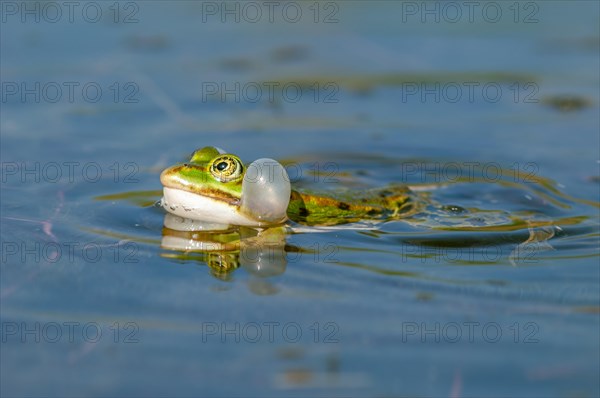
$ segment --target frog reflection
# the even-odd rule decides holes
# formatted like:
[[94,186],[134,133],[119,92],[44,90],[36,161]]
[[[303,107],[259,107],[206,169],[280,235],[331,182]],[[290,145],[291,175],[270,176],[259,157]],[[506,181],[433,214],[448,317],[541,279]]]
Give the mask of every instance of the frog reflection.
[[283,274],[287,266],[286,249],[286,230],[282,227],[276,227],[265,229],[258,229],[205,222],[184,218],[168,213],[164,217],[161,247],[173,251],[164,253],[161,256],[184,261],[199,261],[207,264],[212,275],[221,280],[230,280],[233,271],[241,267],[258,278],[268,278]]

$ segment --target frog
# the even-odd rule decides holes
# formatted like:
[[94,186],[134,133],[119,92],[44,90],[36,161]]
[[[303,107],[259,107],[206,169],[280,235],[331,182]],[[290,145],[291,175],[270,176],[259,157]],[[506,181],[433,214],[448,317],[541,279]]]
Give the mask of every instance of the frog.
[[188,161],[170,166],[160,173],[160,180],[163,187],[163,196],[159,204],[169,213],[183,218],[209,223],[257,228],[266,228],[291,223],[315,227],[358,223],[366,221],[379,222],[403,217],[418,211],[418,199],[408,186],[397,184],[389,185],[382,188],[337,192],[319,192],[292,185],[285,167],[280,163],[270,158],[261,158],[246,164],[236,155],[211,145],[193,151]]

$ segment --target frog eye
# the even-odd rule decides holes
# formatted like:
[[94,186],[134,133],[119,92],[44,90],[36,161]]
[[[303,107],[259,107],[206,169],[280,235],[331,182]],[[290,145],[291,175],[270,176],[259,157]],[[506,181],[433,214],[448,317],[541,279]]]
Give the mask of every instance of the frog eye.
[[239,158],[235,156],[231,155],[225,155],[217,157],[213,160],[210,166],[210,171],[215,178],[221,182],[229,182],[240,178],[242,174],[243,170],[243,166]]

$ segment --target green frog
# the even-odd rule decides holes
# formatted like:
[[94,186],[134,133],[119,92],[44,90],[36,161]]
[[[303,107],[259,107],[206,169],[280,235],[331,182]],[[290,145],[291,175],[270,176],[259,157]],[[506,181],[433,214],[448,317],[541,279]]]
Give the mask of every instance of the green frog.
[[296,223],[311,226],[329,226],[366,221],[380,221],[398,218],[415,213],[417,206],[414,194],[407,186],[393,185],[380,189],[327,193],[318,193],[298,188],[292,189],[289,177],[284,167],[274,159],[263,158],[245,165],[238,156],[215,147],[204,147],[193,152],[188,162],[177,164],[166,169],[160,175],[163,190],[162,207],[168,212],[184,218],[211,223],[264,228],[283,224],[290,220]]

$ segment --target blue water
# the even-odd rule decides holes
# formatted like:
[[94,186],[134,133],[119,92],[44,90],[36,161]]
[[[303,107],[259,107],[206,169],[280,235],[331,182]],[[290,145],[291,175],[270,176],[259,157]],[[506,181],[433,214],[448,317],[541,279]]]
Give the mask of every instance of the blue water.
[[[2,324],[0,391],[3,396],[472,396],[593,397],[599,395],[600,272],[598,258],[600,177],[599,8],[597,2],[481,2],[471,18],[462,2],[289,2],[285,18],[278,7],[271,23],[264,5],[256,24],[246,3],[141,1],[80,3],[74,10],[72,23],[64,3],[3,2],[0,38],[2,94],[0,121],[2,145],[0,316]],[[161,193],[140,194],[140,201],[119,199],[125,192],[160,191],[159,172],[205,144],[225,148],[248,162],[266,156],[293,164],[300,173],[295,182],[318,189],[368,188],[403,182],[427,191],[433,201],[470,210],[463,217],[431,208],[417,217],[383,223],[375,228],[292,234],[281,238],[285,261],[262,270],[244,265],[225,275],[214,275],[203,252],[187,254],[162,247],[164,211],[152,205]],[[222,7],[239,7],[239,23],[231,13],[221,22]],[[551,105],[566,95],[578,104],[570,108]],[[452,21],[452,6],[462,7],[457,23]],[[509,229],[511,215],[526,221]],[[460,170],[466,181],[453,181],[453,170]],[[266,87],[279,83],[271,99]],[[493,173],[501,167],[509,173],[502,178]],[[303,12],[296,23],[291,6]],[[440,11],[421,15],[422,6]],[[538,241],[524,243],[535,232]]]

